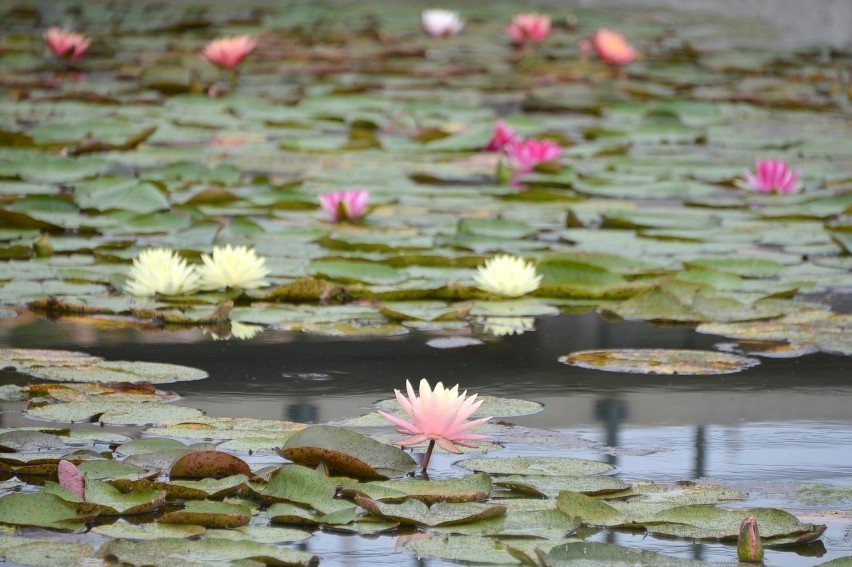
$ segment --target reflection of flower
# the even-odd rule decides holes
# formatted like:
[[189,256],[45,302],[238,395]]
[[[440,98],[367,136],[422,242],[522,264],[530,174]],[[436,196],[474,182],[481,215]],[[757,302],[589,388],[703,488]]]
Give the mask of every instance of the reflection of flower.
[[469,441],[488,438],[484,435],[467,433],[469,429],[487,421],[490,417],[466,421],[479,407],[482,402],[476,402],[477,394],[467,397],[466,391],[459,395],[457,385],[448,390],[438,381],[433,391],[426,379],[421,379],[419,387],[419,398],[415,393],[410,381],[406,382],[408,398],[402,395],[399,390],[395,390],[396,398],[412,422],[411,423],[382,411],[378,412],[384,417],[401,428],[399,432],[411,436],[394,444],[405,446],[419,444],[429,439],[430,443],[422,468],[427,469],[429,458],[435,443],[445,450],[454,453],[462,453],[457,446],[474,447]]
[[534,325],[535,321],[534,317],[496,317],[486,317],[481,320],[484,326],[485,331],[495,336],[520,335],[525,332],[534,330]]
[[203,49],[201,53],[202,57],[214,64],[220,67],[228,69],[234,69],[241,63],[243,59],[255,49],[257,42],[247,35],[219,38],[209,42]]
[[537,164],[545,162],[555,161],[559,159],[562,149],[560,145],[554,142],[547,140],[527,139],[523,141],[515,141],[510,143],[505,146],[505,150],[511,166],[515,171],[522,173],[532,171]]
[[318,198],[321,207],[328,214],[329,218],[332,222],[338,222],[346,220],[354,220],[363,216],[366,212],[367,205],[369,198],[369,190],[349,190],[347,191],[339,191],[320,194]]
[[784,160],[756,160],[756,175],[750,171],[745,172],[746,178],[750,187],[760,192],[765,192],[794,193],[800,190],[801,186],[798,182],[800,171],[793,171],[789,165]]
[[592,38],[591,44],[600,59],[606,62],[616,65],[626,65],[635,59],[637,55],[636,50],[628,43],[623,35],[609,30],[605,28],[599,28]]
[[516,131],[501,120],[496,123],[493,136],[485,148],[486,151],[499,151],[514,143],[518,143],[521,141],[517,138]]
[[231,322],[231,336],[237,339],[243,340],[247,340],[251,339],[261,331],[263,330],[263,325],[254,325],[244,324],[237,322]]
[[215,247],[211,255],[204,254],[201,258],[204,265],[198,269],[202,282],[202,287],[206,289],[215,289],[226,287],[252,289],[267,285],[264,279],[269,273],[263,257],[258,257],[253,249],[246,246],[235,246],[227,245],[223,247]]
[[535,43],[540,43],[546,39],[550,33],[551,29],[551,18],[547,15],[535,13],[522,13],[514,16],[512,23],[505,29],[516,44],[523,45],[528,42]]
[[522,258],[508,255],[500,255],[486,261],[485,266],[478,266],[478,273],[473,276],[479,288],[485,291],[506,297],[518,297],[536,290],[540,284],[542,276],[538,274],[534,265],[527,262]]
[[448,37],[458,34],[463,28],[465,24],[464,20],[454,11],[439,9],[429,9],[422,12],[421,17],[421,21],[423,28],[429,36],[438,37]]
[[134,261],[129,273],[129,278],[125,286],[125,291],[135,296],[151,296],[158,293],[166,295],[179,295],[193,292],[198,289],[200,282],[199,276],[193,267],[189,265],[171,249],[160,248],[143,250]]
[[50,27],[44,34],[44,40],[46,45],[53,55],[57,57],[70,57],[70,61],[74,61],[81,57],[88,48],[90,44],[91,40],[82,34],[68,31],[58,27]]

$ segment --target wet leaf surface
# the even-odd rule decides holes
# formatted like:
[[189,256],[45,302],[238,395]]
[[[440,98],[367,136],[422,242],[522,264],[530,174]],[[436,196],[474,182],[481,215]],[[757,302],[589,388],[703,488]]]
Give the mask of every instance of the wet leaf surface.
[[688,375],[711,375],[735,373],[759,364],[758,359],[709,351],[652,349],[624,349],[622,350],[599,350],[583,351],[560,357],[560,362],[578,367],[614,372],[624,372],[642,374]]

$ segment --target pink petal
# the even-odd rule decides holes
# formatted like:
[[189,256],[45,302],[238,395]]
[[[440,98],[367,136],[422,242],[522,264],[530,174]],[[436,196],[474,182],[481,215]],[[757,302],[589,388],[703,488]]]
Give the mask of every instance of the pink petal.
[[413,424],[409,423],[402,419],[392,415],[380,410],[377,411],[381,416],[390,421],[399,427],[403,428],[404,432],[409,434],[413,434],[418,432],[418,430]]
[[457,454],[461,454],[462,452],[452,441],[444,437],[440,437],[435,439],[436,444],[445,450],[452,453]]

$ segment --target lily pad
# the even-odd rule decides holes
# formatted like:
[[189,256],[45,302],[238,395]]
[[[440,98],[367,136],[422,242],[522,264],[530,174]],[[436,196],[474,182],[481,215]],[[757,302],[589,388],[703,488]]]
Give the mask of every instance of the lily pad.
[[89,518],[78,514],[74,506],[55,495],[42,492],[36,493],[13,493],[0,497],[0,523],[18,526],[34,526],[66,531],[79,531],[85,528],[84,521]]
[[217,528],[231,528],[246,525],[250,522],[252,513],[249,507],[229,504],[223,502],[201,501],[189,501],[182,510],[179,510],[165,513],[159,518],[159,522],[169,524],[186,524]]
[[619,349],[617,350],[592,350],[576,352],[559,358],[562,363],[580,367],[611,372],[621,372],[643,374],[687,375],[711,375],[735,373],[760,364],[759,360],[753,358],[710,351],[667,349]]
[[208,530],[202,526],[179,524],[151,523],[137,524],[122,522],[92,527],[92,531],[104,536],[119,539],[136,541],[165,538],[192,538],[205,534]]
[[47,405],[28,409],[26,414],[35,419],[70,422],[90,421],[94,420],[105,424],[120,425],[142,425],[153,424],[166,419],[190,419],[203,415],[202,411],[192,408],[157,402],[139,402],[115,401],[107,400],[73,402]]
[[394,476],[401,476],[416,469],[416,463],[408,454],[397,447],[381,443],[361,434],[338,427],[315,425],[307,428],[292,436],[278,451],[282,456],[297,463],[312,467],[324,463],[332,473],[347,475],[369,479],[382,479]]
[[427,504],[439,502],[464,502],[485,500],[490,495],[492,484],[490,477],[484,474],[473,474],[465,477],[441,480],[393,480],[354,484],[343,488],[342,493],[349,496],[359,495],[387,502],[401,502],[411,497]]
[[240,474],[251,475],[252,471],[247,463],[237,457],[221,451],[195,451],[184,455],[175,462],[169,472],[170,479],[191,478],[195,479],[212,477],[217,478]]
[[122,540],[113,540],[105,543],[99,550],[101,556],[111,556],[123,563],[139,565],[187,565],[190,561],[194,565],[203,565],[207,562],[216,561],[232,561],[253,559],[266,564],[315,566],[319,563],[319,558],[309,553],[246,540],[234,541],[221,538],[213,538],[190,541],[178,538],[160,538],[141,542],[133,542]]
[[482,458],[462,460],[454,464],[470,471],[481,472],[491,475],[538,475],[579,477],[589,475],[605,474],[615,470],[613,466],[599,461],[561,457],[518,457],[509,459],[493,458]]
[[398,504],[384,503],[361,496],[355,496],[356,504],[371,513],[384,519],[398,522],[405,525],[440,526],[459,524],[490,518],[504,514],[506,510],[505,506],[492,504],[467,502],[459,503],[440,502],[429,506],[417,499],[410,499]]

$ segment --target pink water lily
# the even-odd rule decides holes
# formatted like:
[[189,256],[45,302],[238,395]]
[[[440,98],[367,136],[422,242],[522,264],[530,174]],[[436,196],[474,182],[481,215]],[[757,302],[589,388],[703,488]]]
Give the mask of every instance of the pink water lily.
[[562,151],[561,145],[548,140],[541,140],[530,138],[521,142],[517,141],[509,144],[504,148],[511,167],[518,173],[524,173],[532,171],[538,163],[549,162],[558,160]]
[[474,447],[469,441],[488,438],[484,435],[469,433],[468,430],[491,419],[489,417],[466,421],[480,406],[482,401],[476,401],[477,395],[467,396],[467,391],[458,394],[458,384],[449,390],[439,381],[433,390],[426,379],[421,379],[419,387],[419,398],[409,381],[406,381],[408,399],[399,390],[395,390],[396,399],[411,420],[410,422],[379,410],[382,416],[400,427],[399,432],[408,435],[408,438],[394,443],[402,446],[415,445],[428,440],[430,442],[423,464],[423,470],[426,470],[434,444],[452,453],[462,453],[457,446]]
[[354,190],[339,191],[320,194],[318,198],[321,207],[328,215],[330,221],[335,222],[358,219],[366,214],[369,197],[369,190]]
[[756,160],[756,175],[749,170],[745,174],[748,184],[752,188],[760,192],[767,193],[775,192],[787,194],[797,192],[802,188],[798,181],[800,175],[800,171],[793,171],[789,164],[782,160]]
[[541,43],[548,37],[551,31],[551,18],[547,15],[536,13],[522,13],[514,16],[506,31],[515,43],[519,45],[524,45],[528,43]]
[[70,61],[74,61],[81,57],[89,47],[91,40],[82,34],[65,30],[59,27],[50,27],[44,34],[44,38],[45,44],[54,56],[61,58],[69,57]]
[[501,120],[496,123],[494,133],[491,139],[485,148],[486,151],[499,151],[514,143],[519,143],[520,141],[516,134],[515,130]]
[[233,69],[240,65],[244,58],[250,54],[257,46],[257,41],[247,35],[237,36],[219,38],[209,42],[201,52],[201,56],[208,61],[222,68],[229,69]]
[[604,28],[599,28],[592,38],[591,44],[600,59],[608,63],[620,66],[625,65],[631,62],[636,58],[638,54],[634,47],[628,43],[625,37],[621,34]]

